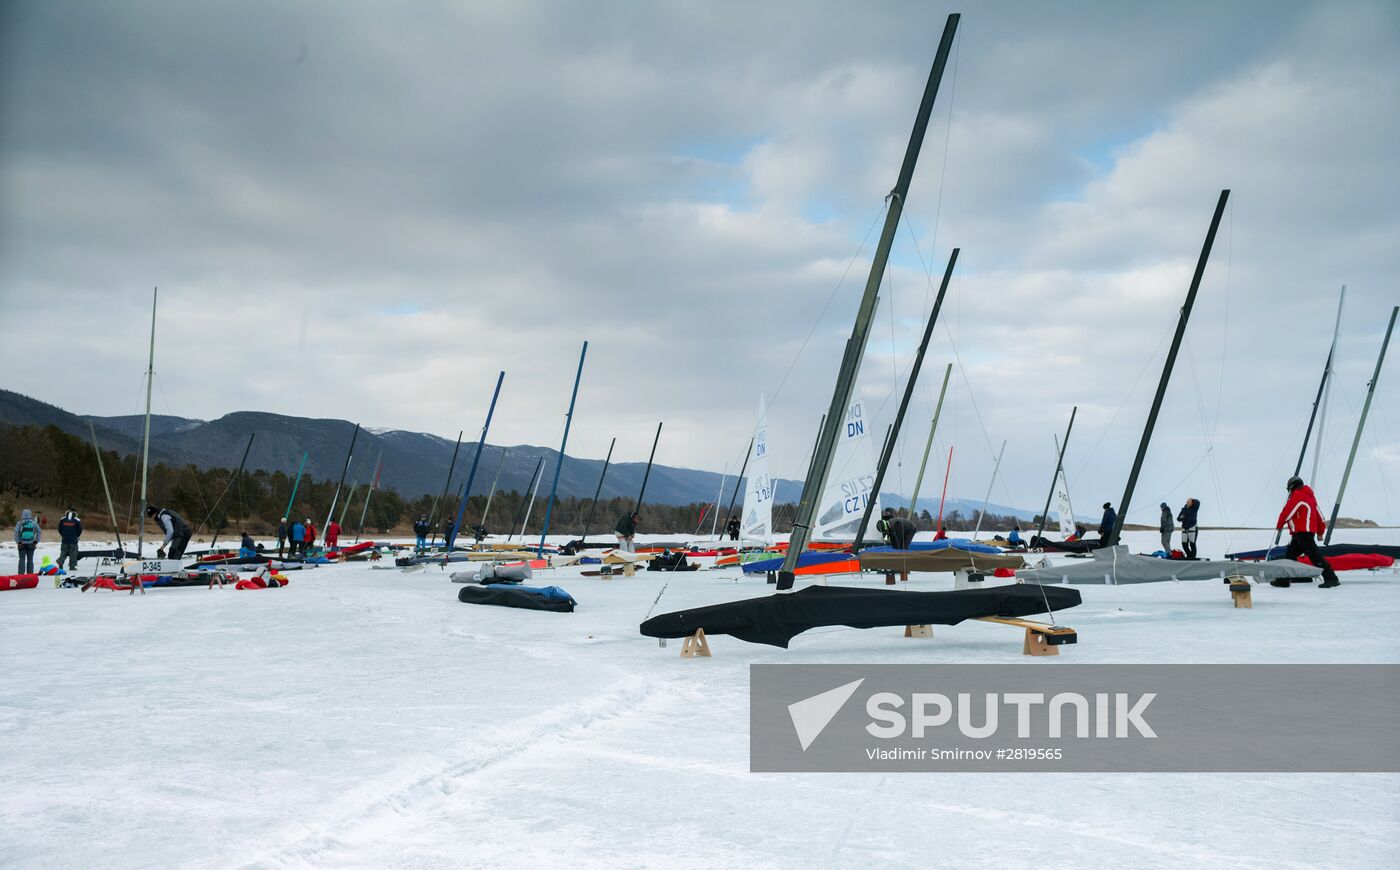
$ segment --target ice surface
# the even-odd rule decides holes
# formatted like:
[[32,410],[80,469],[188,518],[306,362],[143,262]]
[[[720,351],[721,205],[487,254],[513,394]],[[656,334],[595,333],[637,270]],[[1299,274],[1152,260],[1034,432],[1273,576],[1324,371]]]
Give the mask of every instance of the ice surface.
[[[158,589],[144,596],[41,588],[0,594],[0,653],[8,666],[0,685],[0,865],[91,867],[722,867],[949,866],[994,867],[1393,867],[1400,850],[1400,775],[756,774],[748,773],[748,665],[753,662],[987,662],[1061,668],[1089,662],[1400,662],[1400,574],[1348,573],[1339,589],[1258,587],[1253,610],[1235,610],[1218,582],[1082,588],[1085,603],[1059,620],[1080,630],[1080,643],[1054,660],[1024,658],[1015,630],[981,622],[939,629],[932,640],[905,640],[900,630],[821,629],[799,636],[787,651],[716,636],[713,659],[688,660],[636,632],[663,583],[670,582],[656,612],[770,593],[762,578],[740,579],[737,570],[584,579],[576,569],[538,572],[536,581],[564,586],[581,604],[573,615],[460,605],[446,571],[375,570],[362,563],[297,572],[286,589],[260,591]],[[1205,533],[1202,554],[1267,543],[1268,532]],[[951,589],[949,575],[915,575],[910,589]],[[1339,532],[1344,540],[1400,542],[1400,532]],[[1156,533],[1128,533],[1137,551],[1155,544]],[[13,548],[0,548],[0,568],[10,570]]]

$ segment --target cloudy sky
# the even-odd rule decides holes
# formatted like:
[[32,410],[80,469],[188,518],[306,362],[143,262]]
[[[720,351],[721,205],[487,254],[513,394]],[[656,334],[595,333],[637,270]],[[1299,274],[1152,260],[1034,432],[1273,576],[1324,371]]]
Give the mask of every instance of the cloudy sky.
[[[1233,192],[1135,500],[1134,520],[1154,520],[1157,502],[1201,498],[1204,523],[1269,522],[1281,501],[1326,354],[1340,285],[1349,286],[1318,495],[1330,504],[1400,276],[1400,7],[1380,3],[980,3],[959,9],[919,3],[719,2],[498,3],[7,2],[0,11],[0,308],[6,338],[1,384],[81,413],[139,412],[151,286],[160,285],[156,411],[206,419],[247,408],[454,435],[479,429],[497,369],[508,371],[492,441],[557,445],[581,341],[591,341],[569,452],[600,457],[616,435],[620,459],[644,459],[656,420],[667,423],[658,461],[719,471],[740,461],[764,390],[776,474],[801,477],[867,271],[883,197],[891,187],[947,12],[965,13],[910,195],[862,374],[862,388],[883,432],[951,246],[963,252],[887,490],[910,490],[943,364],[956,362],[934,464],[955,448],[950,493],[980,499],[1002,440],[1009,442],[993,500],[1039,508],[1053,467],[1053,437],[1080,408],[1066,463],[1078,512],[1120,498],[1165,353],[1220,188]],[[1400,360],[1380,385],[1344,512],[1400,524]]]

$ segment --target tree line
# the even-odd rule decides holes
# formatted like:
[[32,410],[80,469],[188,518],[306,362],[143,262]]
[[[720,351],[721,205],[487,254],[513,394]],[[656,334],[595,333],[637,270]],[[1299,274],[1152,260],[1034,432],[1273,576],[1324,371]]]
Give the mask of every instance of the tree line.
[[[235,480],[234,469],[156,463],[148,472],[148,503],[178,511],[203,536],[220,529],[220,537],[245,529],[255,536],[272,536],[281,516],[311,520],[320,528],[336,496],[337,481],[301,477],[289,512],[294,476],[280,471],[246,471]],[[112,529],[97,456],[90,442],[50,425],[44,427],[0,425],[0,525],[13,526],[20,509],[38,504],[77,509],[87,526],[95,530]],[[407,499],[392,490],[376,489],[365,512],[367,486],[363,482],[352,491],[342,493],[335,511],[346,531],[358,532],[363,511],[365,534],[408,534],[415,519],[427,515],[440,535],[444,518],[455,517],[459,502],[451,495],[442,501],[434,493]],[[590,537],[610,536],[619,519],[636,506],[633,498],[601,500],[590,510],[591,498],[558,498],[550,515],[550,534],[582,535],[587,523]],[[484,520],[490,534],[539,535],[544,525],[547,493],[539,495],[531,509],[528,494],[513,490],[494,493]],[[134,536],[139,511],[140,457],[102,450],[102,459],[121,531]],[[643,505],[641,533],[692,534],[704,509],[703,531],[709,532],[712,508],[698,503],[687,505]],[[464,513],[464,526],[482,522],[488,495],[471,495]]]

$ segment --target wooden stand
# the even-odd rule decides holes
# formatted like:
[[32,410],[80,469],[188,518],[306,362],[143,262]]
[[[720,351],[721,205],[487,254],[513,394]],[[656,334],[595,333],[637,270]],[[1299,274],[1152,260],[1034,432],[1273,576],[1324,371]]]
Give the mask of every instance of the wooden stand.
[[636,571],[634,562],[626,562],[623,567],[623,576],[630,577],[634,576]]
[[1059,654],[1059,646],[1077,643],[1077,632],[1071,628],[1012,618],[992,617],[980,617],[982,621],[992,622],[1024,628],[1023,654],[1034,656],[1050,656]]
[[711,657],[711,652],[703,629],[698,629],[695,633],[685,637],[680,655],[684,658],[699,657]]
[[925,625],[906,625],[904,632],[904,637],[909,638],[929,638],[933,637],[933,631],[931,625],[923,624]]
[[1235,609],[1252,609],[1252,588],[1250,583],[1246,578],[1235,576],[1226,579]]
[[[896,572],[885,572],[885,585],[896,585]],[[909,578],[909,574],[907,571],[899,572],[899,580],[903,582],[908,582]]]

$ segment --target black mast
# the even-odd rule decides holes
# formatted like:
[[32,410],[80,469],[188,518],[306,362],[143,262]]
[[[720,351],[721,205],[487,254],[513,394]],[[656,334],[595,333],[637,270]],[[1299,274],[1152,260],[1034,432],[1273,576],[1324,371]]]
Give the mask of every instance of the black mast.
[[[727,529],[732,517],[734,506],[736,502],[740,487],[744,479],[748,462],[753,452],[754,444],[754,437],[751,435],[751,440],[736,481],[729,505],[727,509],[725,523],[723,528]],[[722,531],[716,540],[722,540],[724,532]]]
[[[256,434],[256,432],[251,433],[238,467],[228,484],[225,491],[231,502],[233,488],[241,476],[248,456]],[[218,525],[214,529],[208,549],[213,550],[218,535],[227,519],[229,505],[225,504],[221,513],[221,518]]]
[[1074,405],[1064,439],[1061,443],[1051,485],[1044,508],[1042,512],[1039,526],[1035,537],[1043,537],[1048,520],[1048,512],[1063,466],[1063,460],[1077,412],[1077,406]]
[[896,184],[889,196],[885,221],[850,338],[847,343],[823,429],[795,518],[789,546],[778,579],[779,592],[792,588],[799,556],[810,539],[811,527],[823,484],[828,474],[840,429],[845,420],[859,364],[864,352],[881,282],[929,120],[960,18],[956,12],[948,16],[921,102]]
[[353,450],[355,445],[360,427],[357,422],[352,433],[352,438],[347,453],[341,476],[335,491],[330,509],[325,523],[322,528],[329,526],[330,520],[334,513],[353,454]]
[[448,492],[463,437],[463,431],[459,429],[459,435],[456,441],[445,480],[442,492],[433,505],[429,515],[428,521],[432,531],[432,537],[430,541],[430,546],[436,543],[436,524],[437,512]]
[[883,483],[905,415],[909,406],[934,329],[960,252],[960,248],[953,248],[933,308],[915,358],[898,410],[878,464],[871,498],[867,503],[853,543],[853,552],[859,552]]
[[601,492],[615,444],[617,438],[613,437],[611,441],[594,495],[591,501],[585,520],[582,537],[580,539],[580,544],[586,544],[589,530],[594,514],[595,507]]
[[[514,536],[516,527],[521,524],[526,512],[527,505],[530,501],[530,494],[534,487],[536,477],[538,476],[544,459],[542,455],[537,460],[537,464],[530,478],[529,483],[511,525],[508,539]],[[523,524],[521,527],[523,535]]]
[[1193,306],[1230,192],[1227,188],[1221,191],[1206,238],[1197,263],[1185,302],[1180,311],[1178,323],[1128,481],[1118,511],[1118,520],[1108,536],[1101,541],[1104,547],[1115,545],[1119,539],[1121,529],[1126,522],[1131,501],[1172,372]]
[[645,492],[647,485],[662,427],[664,421],[658,423],[658,427],[655,435],[653,444],[646,468],[634,511],[634,513],[640,512],[644,497]]

